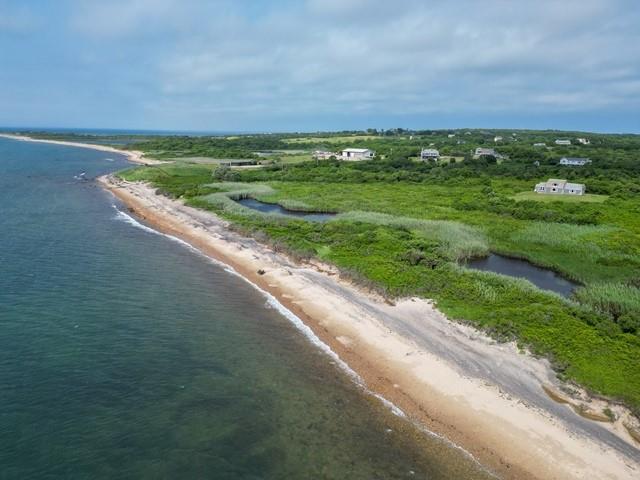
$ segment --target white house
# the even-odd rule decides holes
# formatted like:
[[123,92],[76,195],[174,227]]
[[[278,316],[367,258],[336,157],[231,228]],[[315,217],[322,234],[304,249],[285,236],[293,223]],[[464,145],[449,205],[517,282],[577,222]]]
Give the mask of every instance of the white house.
[[554,141],[556,145],[560,145],[564,146],[571,145],[571,141],[566,139],[558,139]]
[[361,148],[348,148],[341,151],[340,156],[343,160],[355,161],[371,159],[375,157],[375,151],[369,149]]
[[583,145],[588,145],[590,144],[590,140],[586,138],[577,138],[577,142]]
[[585,184],[570,183],[563,179],[549,179],[548,181],[536,184],[534,192],[542,194],[552,194],[561,195],[565,194],[570,195],[583,195],[586,190]]
[[534,143],[533,146],[536,147],[546,147],[546,143],[542,142],[540,143]]
[[423,160],[432,160],[436,161],[438,160],[440,155],[438,150],[437,149],[429,148],[423,148],[420,154],[420,158]]
[[448,134],[448,138],[453,138],[457,135],[454,134]]
[[583,166],[586,164],[591,163],[591,160],[587,158],[565,157],[563,157],[559,162],[560,165],[571,166]]
[[502,136],[495,136],[494,139],[494,143],[502,142],[503,138]]

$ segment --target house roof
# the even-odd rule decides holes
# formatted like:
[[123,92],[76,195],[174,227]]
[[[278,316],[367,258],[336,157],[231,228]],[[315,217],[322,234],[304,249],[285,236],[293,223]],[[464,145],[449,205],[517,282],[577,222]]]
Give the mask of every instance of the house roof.
[[589,158],[577,157],[564,157],[560,160],[575,161],[590,161],[590,159]]
[[439,155],[439,151],[436,149],[427,148],[423,148],[421,151],[422,154],[435,154]]
[[362,148],[348,148],[341,151],[345,152],[358,153],[363,153],[371,151],[370,149]]
[[494,154],[495,154],[495,150],[491,148],[487,148],[480,147],[476,148],[476,153]]

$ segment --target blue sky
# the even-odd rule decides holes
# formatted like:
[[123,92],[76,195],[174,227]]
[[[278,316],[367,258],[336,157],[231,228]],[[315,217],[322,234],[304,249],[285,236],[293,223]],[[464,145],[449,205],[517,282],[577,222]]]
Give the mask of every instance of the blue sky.
[[187,130],[297,131],[403,127],[412,128],[498,127],[513,128],[549,128],[640,133],[640,3],[636,0],[393,0],[273,0],[0,0],[0,126],[123,128]]

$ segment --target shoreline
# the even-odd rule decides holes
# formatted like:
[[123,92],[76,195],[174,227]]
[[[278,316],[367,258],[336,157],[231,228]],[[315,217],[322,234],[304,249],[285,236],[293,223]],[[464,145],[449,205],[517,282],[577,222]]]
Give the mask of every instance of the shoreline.
[[[230,230],[227,222],[206,211],[193,209],[178,201],[155,195],[155,190],[144,184],[123,182],[108,176],[98,180],[137,215],[159,231],[182,240],[205,255],[231,267],[235,273],[272,297],[294,315],[350,369],[362,379],[365,388],[375,396],[402,410],[413,424],[437,435],[468,452],[484,466],[506,479],[551,479],[634,478],[640,471],[640,452],[620,421],[613,425],[603,425],[580,417],[569,404],[556,400],[543,390],[543,384],[557,390],[557,381],[547,362],[521,354],[513,344],[498,344],[473,328],[450,321],[429,302],[418,298],[404,299],[393,305],[341,279],[335,268],[315,262],[301,265],[263,245]],[[11,139],[89,148],[121,154],[136,163],[148,163],[130,152],[104,146],[0,134]]]
[[143,158],[144,156],[144,152],[133,150],[123,150],[108,146],[95,144],[57,140],[39,139],[23,135],[4,133],[0,133],[0,138],[5,138],[13,140],[30,142],[51,144],[63,146],[83,148],[118,154],[126,156],[130,162],[142,165],[152,165],[162,163],[164,163],[156,160]]
[[[426,300],[414,298],[401,300],[393,306],[339,278],[337,269],[317,263],[297,265],[285,256],[229,230],[228,223],[209,212],[194,209],[174,200],[155,195],[154,190],[143,184],[122,182],[109,175],[99,181],[127,206],[134,214],[162,232],[177,237],[208,256],[227,265],[260,289],[264,290],[295,315],[350,368],[362,378],[367,390],[397,406],[413,422],[461,447],[491,471],[506,479],[550,479],[633,478],[640,470],[640,452],[628,442],[629,450],[620,452],[623,439],[612,432],[614,426],[601,426],[578,416],[570,407],[556,402],[541,388],[543,384],[554,385],[551,369],[546,363],[518,353],[514,345],[497,344],[470,327],[450,322]],[[527,382],[556,409],[548,411],[539,405],[539,399],[515,395],[498,382],[493,383],[479,371],[464,370],[436,348],[430,348],[416,339],[428,341],[433,336],[456,355],[470,348],[495,366],[516,372],[515,380]],[[587,433],[602,429],[603,438]],[[477,365],[481,371],[487,365]]]

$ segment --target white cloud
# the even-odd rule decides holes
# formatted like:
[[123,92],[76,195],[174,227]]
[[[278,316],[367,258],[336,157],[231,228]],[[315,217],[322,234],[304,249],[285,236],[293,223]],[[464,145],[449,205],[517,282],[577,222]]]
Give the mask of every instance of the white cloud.
[[[613,108],[629,110],[640,107],[637,82],[640,77],[640,11],[635,0],[538,0],[534,2],[510,0],[429,0],[273,0],[65,0],[71,6],[61,24],[66,25],[70,41],[66,57],[75,59],[79,70],[86,69],[96,77],[114,78],[107,87],[113,92],[120,90],[128,101],[139,101],[153,115],[177,118],[244,118],[254,115],[307,118],[317,115],[392,116],[497,112],[569,112]],[[10,18],[0,10],[0,31]]]
[[[559,110],[611,105],[621,102],[626,90],[602,81],[603,69],[625,73],[635,78],[639,76],[640,54],[628,46],[640,43],[640,32],[611,28],[620,23],[619,17],[628,18],[628,13],[612,7],[612,3],[598,0],[558,2],[547,0],[514,8],[512,2],[457,2],[455,8],[448,2],[423,3],[403,0],[397,1],[392,15],[386,7],[389,3],[370,0],[330,1],[310,0],[305,9],[274,13],[263,23],[253,24],[236,15],[231,28],[223,17],[206,32],[194,33],[200,39],[178,47],[158,66],[165,92],[198,98],[214,111],[254,112],[258,108],[274,112],[290,112],[303,106],[311,111],[338,112],[348,109],[361,112],[424,113],[454,109],[478,110],[555,108]],[[385,7],[385,22],[371,23],[378,15],[375,5]],[[334,21],[336,16],[348,22]]]
[[160,34],[168,34],[184,20],[189,11],[189,1],[182,2],[175,0],[112,0],[108,1],[92,0],[86,0],[78,3],[78,7],[71,17],[71,25],[80,32],[91,37],[117,38],[138,36],[151,33]]

